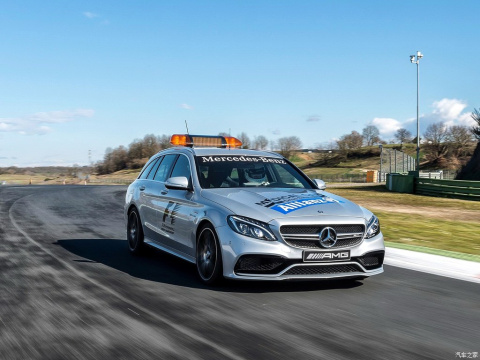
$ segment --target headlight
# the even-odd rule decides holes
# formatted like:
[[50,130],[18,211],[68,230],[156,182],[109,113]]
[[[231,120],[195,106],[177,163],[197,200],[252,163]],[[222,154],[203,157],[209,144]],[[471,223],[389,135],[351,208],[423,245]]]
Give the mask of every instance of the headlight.
[[372,216],[368,223],[366,232],[365,239],[369,239],[379,234],[380,232],[380,227],[379,220],[376,216]]
[[274,235],[271,231],[266,223],[260,222],[249,218],[237,216],[228,216],[228,223],[232,230],[240,234],[251,237],[257,239],[271,241],[275,241],[276,239]]

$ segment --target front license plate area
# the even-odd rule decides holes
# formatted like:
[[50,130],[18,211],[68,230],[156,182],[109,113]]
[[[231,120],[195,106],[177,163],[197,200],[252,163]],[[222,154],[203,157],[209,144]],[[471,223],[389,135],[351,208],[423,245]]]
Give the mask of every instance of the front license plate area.
[[350,250],[344,250],[340,251],[303,251],[303,262],[323,262],[342,261],[346,261],[350,260]]

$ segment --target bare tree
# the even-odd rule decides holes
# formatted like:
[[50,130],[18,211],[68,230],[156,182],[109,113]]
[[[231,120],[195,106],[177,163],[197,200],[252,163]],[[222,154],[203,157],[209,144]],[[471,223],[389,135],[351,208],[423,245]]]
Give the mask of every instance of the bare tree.
[[291,156],[293,152],[293,151],[298,150],[302,147],[302,143],[300,139],[296,136],[291,136],[289,137],[283,137],[279,139],[277,144],[279,148],[279,152],[286,158],[292,157]]
[[240,148],[246,149],[250,148],[250,139],[246,133],[244,132],[243,132],[236,137],[242,142],[242,147]]
[[433,162],[437,162],[441,158],[445,157],[448,151],[448,146],[446,143],[448,132],[447,128],[443,122],[433,123],[428,126],[424,133],[424,137],[427,142],[427,144],[423,146],[426,150],[426,157],[428,161]]
[[459,173],[456,178],[458,180],[480,180],[480,111],[475,108],[471,115],[472,118],[478,125],[472,126],[471,131],[474,136],[478,142],[473,154],[473,155],[469,161],[462,169]]
[[170,136],[164,135],[160,135],[162,136],[158,136],[157,138],[160,150],[163,150],[168,148],[172,146],[170,143]]
[[362,134],[364,140],[366,145],[368,146],[372,146],[374,144],[379,142],[380,141],[379,134],[379,130],[376,126],[372,125],[368,125],[363,129]]
[[265,150],[267,147],[269,142],[268,141],[266,137],[262,135],[258,136],[255,136],[253,142],[253,148],[258,149]]
[[409,142],[412,140],[412,135],[410,131],[404,128],[401,128],[397,130],[394,136],[401,144]]
[[436,145],[442,143],[446,140],[448,132],[444,122],[440,122],[438,123],[433,123],[429,125],[428,126],[424,133],[424,138],[429,142]]
[[362,147],[363,141],[363,136],[356,131],[352,131],[350,134],[344,135],[338,140],[337,141],[337,146],[338,148],[346,158],[348,158],[348,154],[350,150],[358,149]]
[[468,144],[472,142],[473,138],[472,132],[470,130],[467,126],[458,125],[454,125],[449,128],[447,132],[447,139],[452,152],[457,158],[462,155],[465,156]]

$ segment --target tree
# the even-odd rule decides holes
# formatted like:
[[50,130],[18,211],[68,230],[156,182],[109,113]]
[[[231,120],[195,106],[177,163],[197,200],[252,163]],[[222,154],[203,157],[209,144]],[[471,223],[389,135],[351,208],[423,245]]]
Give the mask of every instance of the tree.
[[262,135],[254,137],[253,144],[253,148],[256,149],[265,150],[267,147],[269,142],[268,141],[266,137]]
[[454,125],[449,128],[447,132],[447,138],[451,149],[455,156],[461,156],[462,153],[465,154],[466,148],[473,138],[472,132],[470,130],[467,126],[458,125]]
[[412,140],[412,136],[411,132],[404,128],[401,128],[397,130],[394,136],[401,144],[409,142]]
[[250,140],[248,136],[245,132],[243,132],[236,137],[242,142],[242,147],[240,148],[246,149],[250,148]]
[[298,150],[302,147],[302,143],[300,139],[296,136],[292,136],[288,137],[283,137],[279,139],[278,140],[277,144],[279,148],[279,152],[286,158],[288,158],[292,155],[293,151]]
[[471,131],[474,136],[478,142],[473,155],[469,161],[462,169],[459,173],[456,178],[458,180],[480,180],[480,113],[478,109],[474,109],[471,115],[472,119],[478,124],[471,127]]
[[448,151],[448,146],[445,141],[446,141],[448,132],[447,133],[447,128],[443,122],[433,123],[428,126],[424,133],[424,137],[427,141],[427,143],[424,147],[426,151],[426,159],[430,162],[439,162],[440,159],[445,157]]
[[428,126],[424,133],[424,137],[427,141],[433,143],[431,144],[437,145],[442,143],[446,140],[448,132],[444,122],[441,122],[437,123],[433,123],[429,125]]
[[372,125],[369,125],[363,129],[362,134],[364,140],[367,146],[371,146],[376,143],[380,141],[379,134],[379,130],[376,126]]
[[474,110],[471,115],[472,119],[478,124],[474,126],[472,126],[471,131],[475,138],[480,142],[480,112],[478,109],[474,109]]
[[168,148],[172,146],[170,143],[170,136],[164,135],[160,135],[162,136],[158,136],[157,139],[159,146],[160,150],[163,150]]
[[345,157],[345,159],[348,158],[348,154],[350,150],[360,149],[363,143],[363,136],[356,131],[352,131],[350,134],[344,135],[338,140],[337,141],[337,145],[338,149],[342,152]]

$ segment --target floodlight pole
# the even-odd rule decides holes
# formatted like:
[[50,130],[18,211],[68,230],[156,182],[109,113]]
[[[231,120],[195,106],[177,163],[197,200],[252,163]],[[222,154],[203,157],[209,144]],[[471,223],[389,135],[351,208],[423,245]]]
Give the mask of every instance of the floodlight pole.
[[416,158],[416,171],[419,171],[419,154],[420,150],[419,131],[419,62],[422,57],[423,59],[423,54],[419,51],[417,51],[416,55],[411,55],[410,58],[411,63],[415,63],[417,68],[417,137]]

